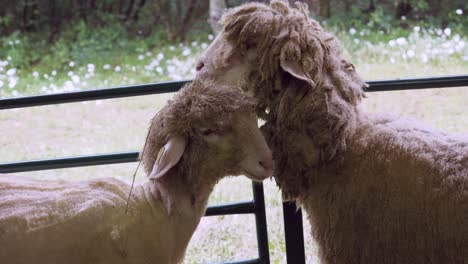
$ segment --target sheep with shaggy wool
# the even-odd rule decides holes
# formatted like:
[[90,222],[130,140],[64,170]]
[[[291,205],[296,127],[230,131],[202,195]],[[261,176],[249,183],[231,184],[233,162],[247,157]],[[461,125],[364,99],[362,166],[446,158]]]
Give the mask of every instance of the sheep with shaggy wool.
[[257,114],[267,121],[262,129],[272,151],[275,162],[275,178],[286,200],[296,200],[306,211],[312,230],[312,234],[319,247],[319,255],[323,263],[465,263],[468,259],[468,139],[443,133],[412,120],[384,114],[368,114],[359,109],[359,103],[365,95],[362,89],[366,85],[356,72],[355,67],[341,56],[339,41],[308,16],[307,6],[299,3],[296,8],[291,8],[287,1],[271,1],[270,5],[249,3],[228,11],[223,18],[224,28],[201,57],[197,67],[197,79],[208,78],[219,84],[236,84],[258,100]]
[[[111,178],[98,179],[82,182],[45,181],[4,175],[0,176],[0,263],[18,264],[35,263],[150,263],[169,264],[180,263],[190,239],[206,209],[208,198],[216,183],[225,176],[245,174],[251,179],[259,181],[271,176],[273,166],[271,154],[258,126],[253,101],[238,89],[214,86],[209,83],[197,81],[185,86],[154,118],[141,159],[151,180],[134,188],[129,198],[130,187],[127,183]],[[124,211],[129,196],[128,213]]]

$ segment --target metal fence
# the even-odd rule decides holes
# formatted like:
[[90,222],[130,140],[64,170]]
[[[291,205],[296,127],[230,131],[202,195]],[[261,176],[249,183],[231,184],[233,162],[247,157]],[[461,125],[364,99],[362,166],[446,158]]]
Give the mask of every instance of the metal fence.
[[[96,100],[166,93],[178,91],[187,81],[180,81],[176,82],[167,82],[94,90],[65,93],[14,98],[0,99],[0,110],[38,106]],[[234,262],[225,262],[225,264],[251,264],[255,263],[264,264],[270,263],[263,187],[262,183],[253,183],[253,200],[244,202],[212,206],[207,209],[205,216],[240,214],[255,214],[259,258]],[[10,173],[65,168],[135,162],[138,158],[138,152],[127,152],[110,154],[75,157],[7,163],[0,163],[0,173]],[[468,86],[468,74],[459,76],[448,76],[444,77],[375,81],[370,81],[366,92],[370,92],[404,90],[455,87]],[[297,210],[294,203],[284,202],[283,207],[287,264],[301,264],[305,262],[303,227],[301,210]]]

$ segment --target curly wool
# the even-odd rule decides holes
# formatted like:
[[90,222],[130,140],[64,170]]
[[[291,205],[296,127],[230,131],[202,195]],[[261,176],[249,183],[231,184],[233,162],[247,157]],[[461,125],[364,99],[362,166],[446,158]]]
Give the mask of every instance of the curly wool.
[[[244,53],[253,48],[258,56],[244,90],[250,90],[258,101],[257,114],[267,121],[267,125],[262,128],[274,153],[276,164],[275,177],[286,199],[294,199],[302,192],[306,190],[310,180],[301,176],[305,170],[309,171],[311,167],[320,167],[322,164],[341,161],[340,155],[346,148],[346,140],[355,128],[356,106],[364,96],[362,88],[367,86],[357,74],[353,65],[342,58],[339,41],[331,34],[323,30],[318,22],[308,17],[308,7],[296,2],[297,8],[290,8],[287,1],[271,1],[270,6],[259,3],[249,3],[228,11],[223,18],[224,29],[222,33],[229,45],[225,45],[225,63],[230,57]],[[280,69],[280,60],[297,61],[307,77],[314,82],[314,87],[298,81]],[[320,157],[310,160],[310,153],[299,152],[289,153],[294,148],[288,147],[299,139],[307,142],[310,147],[319,149]],[[292,175],[290,171],[298,171],[297,175]],[[307,130],[307,134],[296,132]],[[298,109],[292,113],[290,109]]]
[[[307,8],[299,3],[297,9],[289,7],[286,1],[277,0],[268,5],[251,3],[232,10],[225,15],[224,41],[220,43],[227,52],[221,55],[228,69],[230,56],[241,56],[251,50],[259,56],[258,60],[249,61],[242,66],[252,70],[242,89],[251,91],[260,104],[256,111],[267,121],[262,129],[273,153],[275,161],[275,178],[285,198],[299,202],[307,212],[313,235],[319,246],[319,254],[323,263],[465,263],[468,257],[468,139],[444,134],[412,120],[384,115],[369,115],[360,111],[358,105],[364,95],[361,88],[366,85],[357,74],[353,65],[340,57],[338,41],[307,16]],[[314,85],[300,80],[282,68],[281,61],[285,59],[299,61],[301,68]]]

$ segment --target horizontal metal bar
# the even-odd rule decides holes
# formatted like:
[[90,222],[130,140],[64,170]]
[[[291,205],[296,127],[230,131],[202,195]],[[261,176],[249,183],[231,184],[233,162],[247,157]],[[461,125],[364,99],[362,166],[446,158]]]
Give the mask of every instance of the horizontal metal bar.
[[121,87],[81,91],[75,92],[62,93],[13,98],[1,99],[0,102],[0,110],[5,109],[19,108],[37,106],[56,104],[65,103],[69,103],[92,100],[107,99],[155,94],[174,92],[178,91],[185,83],[190,82],[187,80],[182,81],[154,83]]
[[4,163],[0,163],[0,173],[13,173],[29,171],[33,171],[65,168],[89,166],[113,164],[122,163],[134,162],[138,161],[139,152],[128,152],[126,153],[117,153],[98,155],[85,156],[64,158],[43,160],[24,161],[20,162]]
[[241,261],[229,262],[215,263],[218,264],[258,264],[260,263],[260,259],[252,259],[250,260],[245,260]]
[[457,87],[468,86],[468,75],[461,75],[457,76],[446,76],[440,77],[422,78],[404,79],[390,80],[370,81],[366,83],[369,84],[369,87],[364,89],[367,92],[391,91],[406,90],[422,89],[439,88],[444,88]]
[[206,211],[205,216],[231,215],[234,214],[251,214],[255,212],[255,205],[253,201],[248,202],[232,203],[213,206],[208,207]]
[[[135,96],[173,92],[177,91],[186,83],[190,80],[183,81],[156,83],[140,85],[83,91],[45,95],[14,98],[0,99],[0,110],[5,109],[19,108],[37,106],[84,101],[106,99]],[[405,79],[374,81],[368,81],[369,87],[364,90],[370,92],[400,90],[442,88],[468,86],[468,75],[461,75],[457,76],[451,76],[424,78]]]

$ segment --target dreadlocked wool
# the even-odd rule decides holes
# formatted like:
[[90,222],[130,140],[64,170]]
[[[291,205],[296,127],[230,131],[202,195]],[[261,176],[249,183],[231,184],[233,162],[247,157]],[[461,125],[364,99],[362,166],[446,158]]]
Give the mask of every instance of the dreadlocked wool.
[[272,151],[275,162],[275,179],[285,199],[296,201],[306,210],[314,238],[319,246],[319,254],[323,263],[466,263],[468,256],[468,139],[440,132],[416,121],[387,114],[368,114],[360,110],[359,104],[365,96],[362,88],[367,86],[357,73],[355,67],[341,56],[339,41],[308,16],[307,6],[299,3],[293,9],[286,1],[274,0],[269,4],[249,3],[230,10],[223,16],[224,29],[199,60],[197,78],[208,78],[220,84],[232,82],[235,75],[238,83],[258,101],[257,114],[265,120],[262,130]]

